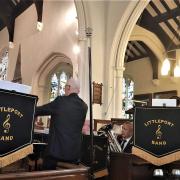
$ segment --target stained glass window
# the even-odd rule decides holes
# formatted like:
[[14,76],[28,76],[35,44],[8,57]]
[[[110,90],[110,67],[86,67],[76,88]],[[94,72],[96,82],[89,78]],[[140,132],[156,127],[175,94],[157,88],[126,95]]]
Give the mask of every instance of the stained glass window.
[[4,50],[6,51],[3,51],[0,57],[0,80],[6,80],[7,79],[7,75],[8,61],[8,50]]
[[124,113],[126,112],[124,111],[126,111],[132,108],[133,108],[133,101],[132,101],[134,94],[134,83],[131,78],[127,77],[124,77],[123,80],[123,93],[122,97],[123,103],[123,117],[125,118],[129,118],[129,115]]
[[52,73],[51,80],[51,90],[50,97],[50,101],[53,101],[56,97],[60,95],[63,96],[65,93],[64,88],[65,90],[65,85],[70,76],[65,72],[63,71],[61,72],[57,72],[53,74]]

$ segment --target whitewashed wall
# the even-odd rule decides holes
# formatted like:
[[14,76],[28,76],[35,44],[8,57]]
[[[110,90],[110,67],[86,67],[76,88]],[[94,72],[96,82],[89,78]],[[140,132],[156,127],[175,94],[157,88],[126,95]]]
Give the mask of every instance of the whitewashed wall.
[[[24,84],[31,85],[32,83],[32,78],[36,75],[37,71],[49,55],[55,52],[64,54],[71,59],[71,60],[75,70],[78,71],[77,66],[77,56],[73,52],[73,45],[78,42],[78,38],[75,32],[77,29],[77,20],[71,24],[66,24],[66,14],[70,9],[74,9],[76,12],[74,1],[64,1],[66,2],[58,1],[50,1],[46,0],[48,1],[44,1],[43,10],[43,19],[44,27],[42,32],[36,31],[37,15],[36,10],[34,4],[24,12],[20,16],[16,18],[15,25],[14,40],[15,48],[9,50],[9,56],[8,79],[12,80],[16,63],[19,46],[21,43],[21,61],[22,79]],[[0,33],[0,49],[8,45],[8,35],[7,30],[5,27]],[[73,72],[77,74],[79,72]],[[33,86],[37,86],[34,83]]]
[[131,62],[126,64],[126,68],[124,74],[128,74],[129,75],[133,78],[135,85],[135,94],[140,94],[158,92],[165,91],[176,90],[178,91],[178,95],[180,95],[180,82],[179,78],[175,78],[167,76],[168,77],[162,77],[161,75],[156,83],[153,82],[152,75],[152,68],[150,62],[151,61],[147,58],[145,58],[143,59]]
[[[86,12],[87,27],[91,27],[93,29],[92,40],[92,65],[93,81],[99,83],[103,83],[103,94],[102,105],[93,105],[93,117],[98,119],[105,118],[107,112],[108,117],[112,117],[112,111],[107,108],[112,102],[110,101],[111,97],[108,98],[108,94],[107,92],[112,90],[112,86],[108,86],[109,69],[113,69],[114,67],[110,65],[110,55],[113,48],[113,42],[117,28],[120,22],[122,17],[128,6],[129,1],[84,1],[85,12]],[[113,79],[110,80],[113,81]]]

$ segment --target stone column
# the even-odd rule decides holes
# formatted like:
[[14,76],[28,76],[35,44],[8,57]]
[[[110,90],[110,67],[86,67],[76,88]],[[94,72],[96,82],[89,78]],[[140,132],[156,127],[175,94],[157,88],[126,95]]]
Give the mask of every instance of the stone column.
[[[80,93],[79,95],[87,104],[89,107],[89,77],[88,54],[88,42],[86,37],[84,35],[82,38],[82,35],[79,39],[80,55],[79,53],[78,62],[78,76],[80,83]],[[88,107],[87,119],[89,119],[89,109]]]
[[122,90],[123,86],[122,85],[123,79],[123,75],[124,67],[115,67],[115,73],[116,71],[115,78],[115,97],[114,95],[115,109],[114,114],[116,118],[118,118],[122,117]]

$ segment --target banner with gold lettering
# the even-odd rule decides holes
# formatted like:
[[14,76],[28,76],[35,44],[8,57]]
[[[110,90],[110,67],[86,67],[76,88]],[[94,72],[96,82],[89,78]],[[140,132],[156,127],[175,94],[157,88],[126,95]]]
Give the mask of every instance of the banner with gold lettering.
[[165,164],[170,163],[174,161],[180,160],[180,108],[162,107],[136,107],[134,115],[134,145],[132,153],[154,164],[159,166]]
[[35,110],[35,106],[37,101],[37,96],[30,95],[16,92],[12,91],[4,90],[0,89],[0,168],[12,163],[18,160],[23,158],[29,154],[33,152],[32,138],[34,122],[33,122]]

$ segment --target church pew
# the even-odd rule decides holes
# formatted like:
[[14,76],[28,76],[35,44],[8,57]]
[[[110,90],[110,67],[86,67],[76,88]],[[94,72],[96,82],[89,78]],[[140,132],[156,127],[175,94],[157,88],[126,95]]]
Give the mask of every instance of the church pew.
[[50,180],[54,179],[59,180],[88,180],[89,178],[89,168],[85,167],[82,168],[66,169],[53,170],[49,171],[42,171],[26,172],[16,173],[0,174],[0,180],[13,180],[17,179],[30,180],[30,179],[37,180],[41,179],[42,180]]

